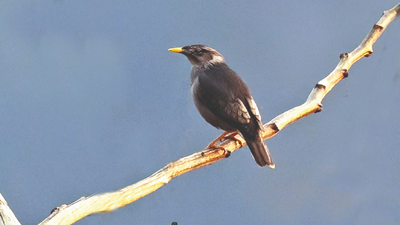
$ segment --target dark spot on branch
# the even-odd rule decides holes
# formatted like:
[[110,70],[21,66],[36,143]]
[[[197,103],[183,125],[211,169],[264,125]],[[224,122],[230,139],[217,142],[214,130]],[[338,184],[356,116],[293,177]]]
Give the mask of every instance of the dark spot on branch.
[[268,124],[268,128],[269,127],[276,132],[279,132],[280,131],[276,124],[274,123],[270,124]]
[[317,83],[315,86],[316,89],[325,89],[326,87],[327,86]]
[[178,225],[178,223],[176,222],[172,222],[172,224],[170,225]]
[[206,154],[203,152],[201,152],[201,156],[204,156]]
[[322,111],[323,106],[322,103],[318,103],[317,108],[314,113],[318,113]]
[[375,24],[374,23],[373,29],[375,29],[381,32],[383,32],[381,31],[385,28],[379,25]]
[[50,214],[56,213],[67,206],[68,205],[64,204],[58,207],[56,207],[52,209]]
[[230,157],[231,153],[231,151],[227,150],[226,153],[225,158],[226,158]]
[[56,207],[52,209],[50,213],[51,214],[52,214],[57,211],[58,211],[59,207]]
[[342,69],[342,73],[344,78],[347,78],[348,76],[348,70],[346,69]]
[[348,53],[344,53],[340,54],[340,59],[343,59],[348,57]]
[[372,55],[373,52],[372,51],[368,51],[366,55],[364,56],[366,57],[370,57],[368,56]]

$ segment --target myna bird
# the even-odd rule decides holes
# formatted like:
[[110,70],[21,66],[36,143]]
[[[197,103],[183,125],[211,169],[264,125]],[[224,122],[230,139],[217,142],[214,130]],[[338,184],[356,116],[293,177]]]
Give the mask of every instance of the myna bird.
[[273,162],[268,149],[263,141],[262,134],[263,126],[259,110],[247,86],[242,80],[226,63],[223,56],[213,48],[202,45],[192,45],[183,47],[171,48],[168,51],[184,54],[193,66],[191,72],[191,88],[195,104],[202,117],[209,123],[215,127],[226,131],[227,132],[239,131],[246,141],[257,164],[261,166],[267,165],[272,168],[276,168]]

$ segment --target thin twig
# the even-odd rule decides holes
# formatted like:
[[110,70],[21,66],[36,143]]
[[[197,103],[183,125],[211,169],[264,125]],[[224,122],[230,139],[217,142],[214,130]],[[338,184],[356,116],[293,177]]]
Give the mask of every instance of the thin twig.
[[[79,220],[84,217],[95,213],[111,211],[131,203],[155,191],[176,177],[188,172],[216,162],[227,157],[232,152],[242,147],[238,141],[230,140],[226,140],[219,145],[226,150],[218,149],[205,149],[201,151],[180,159],[167,165],[149,177],[129,186],[114,192],[105,193],[82,198],[68,205],[64,205],[55,209],[41,224],[71,224]],[[279,115],[264,125],[265,130],[263,134],[264,139],[270,138],[288,125],[307,115],[321,111],[322,107],[322,100],[337,83],[347,76],[350,68],[354,63],[365,56],[371,55],[373,51],[372,46],[400,11],[400,4],[393,8],[384,12],[383,16],[379,20],[357,48],[350,53],[345,53],[340,55],[340,61],[334,70],[325,78],[317,83],[315,87],[311,92],[304,104],[289,110]],[[237,137],[242,143],[246,143],[238,134]]]

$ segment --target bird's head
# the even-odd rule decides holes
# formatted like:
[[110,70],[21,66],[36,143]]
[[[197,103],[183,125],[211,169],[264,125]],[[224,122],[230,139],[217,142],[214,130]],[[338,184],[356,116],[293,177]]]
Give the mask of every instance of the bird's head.
[[204,45],[192,45],[188,46],[172,48],[168,49],[169,51],[177,53],[181,53],[183,54],[188,58],[192,65],[197,66],[204,66],[206,67],[220,63],[224,63],[225,62],[224,58],[219,52],[212,48]]

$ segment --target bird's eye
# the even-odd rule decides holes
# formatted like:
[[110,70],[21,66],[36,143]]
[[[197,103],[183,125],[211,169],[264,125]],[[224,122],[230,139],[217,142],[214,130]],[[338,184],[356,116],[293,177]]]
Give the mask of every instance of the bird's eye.
[[204,49],[195,49],[193,52],[193,54],[198,55],[200,55],[204,53],[205,52]]

